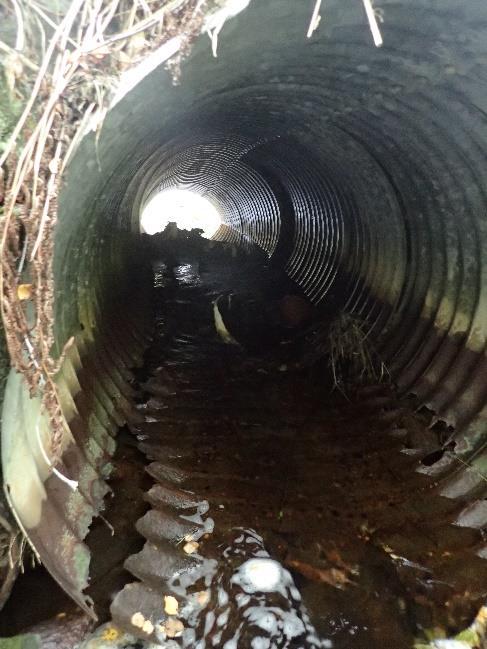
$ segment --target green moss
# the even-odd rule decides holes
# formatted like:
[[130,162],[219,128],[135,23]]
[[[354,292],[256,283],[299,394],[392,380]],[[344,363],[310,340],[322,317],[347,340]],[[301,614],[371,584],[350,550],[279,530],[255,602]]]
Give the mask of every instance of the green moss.
[[74,566],[80,590],[83,590],[87,585],[89,572],[89,568],[91,556],[89,551],[85,545],[78,544],[74,553]]
[[455,636],[456,640],[465,642],[473,646],[477,646],[480,641],[478,633],[472,629],[467,629]]
[[21,635],[6,639],[0,639],[0,649],[40,649],[41,646],[39,637],[35,635],[29,635]]

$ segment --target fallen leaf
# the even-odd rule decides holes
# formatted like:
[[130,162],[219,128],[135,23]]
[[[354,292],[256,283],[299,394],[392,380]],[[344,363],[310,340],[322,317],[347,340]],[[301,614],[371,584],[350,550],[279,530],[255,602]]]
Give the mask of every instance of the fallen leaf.
[[106,642],[114,642],[120,638],[122,634],[121,633],[118,629],[113,626],[110,625],[104,629],[102,634],[101,639]]
[[19,284],[17,288],[17,295],[18,299],[22,301],[25,300],[30,299],[32,296],[32,284]]
[[171,596],[165,596],[164,599],[164,609],[166,614],[171,615],[177,615],[179,606],[178,600],[175,597]]
[[353,583],[342,569],[332,568],[323,569],[298,560],[286,560],[285,564],[289,567],[295,570],[310,580],[326,583],[336,588],[343,589],[345,585]]
[[168,637],[172,638],[180,636],[184,630],[184,626],[181,621],[175,618],[168,618],[165,623],[165,630]]

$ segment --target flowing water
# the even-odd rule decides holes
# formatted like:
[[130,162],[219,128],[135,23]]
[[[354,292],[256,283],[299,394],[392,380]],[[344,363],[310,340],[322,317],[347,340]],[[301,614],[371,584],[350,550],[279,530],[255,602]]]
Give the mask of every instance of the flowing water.
[[133,428],[153,483],[145,497],[150,508],[137,523],[137,531],[147,540],[142,550],[128,558],[125,568],[139,580],[124,587],[112,606],[113,619],[126,629],[159,643],[176,642],[179,647],[238,649],[329,647],[348,649],[373,647],[410,648],[421,632],[435,628],[449,631],[469,623],[484,595],[487,572],[483,561],[471,551],[479,541],[478,532],[448,525],[459,505],[436,495],[432,479],[415,471],[427,449],[414,449],[414,436],[429,439],[421,420],[399,407],[386,385],[364,389],[350,401],[319,380],[313,370],[298,368],[289,360],[289,347],[282,345],[269,355],[248,354],[242,347],[221,344],[213,326],[212,303],[221,292],[249,280],[231,273],[199,272],[197,264],[183,264],[169,272],[162,266],[156,269],[158,300],[158,334],[149,353],[139,410],[143,420]]
[[[138,394],[136,421],[121,433],[111,483],[115,495],[104,513],[110,525],[98,520],[87,539],[93,554],[91,590],[101,620],[113,619],[86,647],[148,647],[206,649],[334,648],[339,649],[411,649],[415,640],[434,630],[448,635],[468,625],[486,596],[487,563],[475,554],[482,541],[482,532],[450,525],[463,504],[439,496],[434,478],[418,471],[438,442],[419,416],[412,414],[404,401],[398,402],[388,385],[363,386],[346,397],[327,380],[322,364],[312,367],[297,363],[298,347],[285,339],[268,350],[256,340],[251,353],[245,346],[223,344],[215,330],[212,304],[224,291],[250,290],[267,272],[258,264],[235,264],[224,256],[213,263],[186,262],[169,267],[155,264],[156,333],[135,386]],[[25,581],[18,588],[4,614],[21,629],[21,620],[35,622],[34,605],[25,616]],[[74,630],[69,603],[59,602],[55,624]],[[43,582],[37,583],[31,574],[32,602],[46,607]]]

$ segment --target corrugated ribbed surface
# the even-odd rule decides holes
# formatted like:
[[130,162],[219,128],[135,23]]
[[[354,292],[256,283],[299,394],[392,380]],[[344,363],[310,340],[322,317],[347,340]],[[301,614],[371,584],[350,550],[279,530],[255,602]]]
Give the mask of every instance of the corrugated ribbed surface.
[[[140,208],[155,190],[176,185],[202,192],[220,208],[225,224],[217,235],[238,243],[253,240],[287,269],[317,304],[350,310],[366,320],[401,391],[417,393],[421,401],[456,428],[457,452],[479,470],[472,472],[452,458],[433,470],[456,470],[443,487],[446,494],[480,498],[467,515],[478,525],[487,524],[487,512],[482,507],[485,434],[487,419],[486,345],[487,337],[487,164],[487,57],[487,5],[479,1],[384,0],[381,4],[384,47],[375,49],[361,1],[331,0],[323,4],[321,25],[311,40],[305,38],[312,7],[294,0],[254,0],[248,10],[225,26],[219,38],[219,58],[212,58],[207,37],[202,38],[183,67],[182,86],[174,88],[163,68],[154,72],[118,104],[105,121],[96,152],[94,137],[77,153],[78,177],[72,177],[65,190],[56,272],[58,296],[57,325],[60,345],[69,336],[85,330],[85,351],[95,404],[87,410],[110,411],[111,387],[122,379],[119,369],[129,364],[134,335],[126,319],[128,283],[138,277],[130,267],[134,249],[125,242],[136,229]],[[82,434],[75,434],[79,447],[83,447]]]

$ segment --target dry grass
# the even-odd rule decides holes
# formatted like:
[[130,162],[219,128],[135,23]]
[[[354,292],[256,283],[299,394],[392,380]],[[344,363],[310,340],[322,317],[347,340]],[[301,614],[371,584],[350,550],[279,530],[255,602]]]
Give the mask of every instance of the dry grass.
[[328,332],[329,360],[335,383],[337,387],[351,380],[357,383],[361,383],[373,381],[382,382],[389,376],[386,366],[380,359],[368,334],[368,328],[364,322],[358,318],[347,313],[341,313],[333,322]]
[[369,327],[362,319],[342,311],[337,317],[314,330],[312,334],[307,339],[313,350],[311,354],[314,359],[326,358],[332,375],[334,388],[339,390],[346,395],[350,388],[355,385],[373,382],[387,382],[390,378],[386,365],[381,359],[369,334]]

